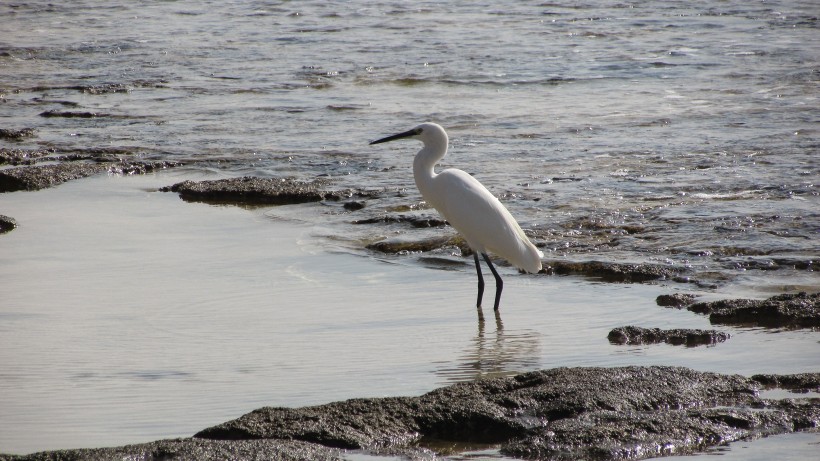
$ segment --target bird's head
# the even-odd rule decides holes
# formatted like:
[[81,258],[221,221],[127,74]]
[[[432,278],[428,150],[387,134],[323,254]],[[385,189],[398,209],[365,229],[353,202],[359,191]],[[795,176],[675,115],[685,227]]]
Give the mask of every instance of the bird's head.
[[370,142],[370,145],[392,141],[405,138],[421,140],[426,145],[440,144],[447,145],[448,139],[447,135],[443,128],[439,125],[434,123],[423,123],[410,130],[404,132],[389,136]]

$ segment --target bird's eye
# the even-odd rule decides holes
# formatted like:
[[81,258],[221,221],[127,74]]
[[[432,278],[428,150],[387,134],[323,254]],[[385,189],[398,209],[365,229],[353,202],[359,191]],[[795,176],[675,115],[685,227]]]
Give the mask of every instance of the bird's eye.
[[418,135],[422,133],[423,131],[423,129],[422,128],[418,128],[415,130],[415,134]]

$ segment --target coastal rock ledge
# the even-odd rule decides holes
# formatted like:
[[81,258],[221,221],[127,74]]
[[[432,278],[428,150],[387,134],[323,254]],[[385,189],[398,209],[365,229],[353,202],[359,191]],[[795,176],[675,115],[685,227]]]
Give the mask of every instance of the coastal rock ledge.
[[[686,368],[657,366],[608,368],[559,368],[447,386],[417,397],[356,399],[303,408],[265,407],[195,434],[193,438],[168,440],[114,448],[52,451],[22,456],[0,456],[1,460],[149,459],[213,460],[218,459],[344,459],[345,449],[415,459],[433,459],[436,455],[430,446],[442,446],[441,441],[496,444],[504,455],[526,459],[555,460],[579,459],[632,460],[696,452],[723,443],[801,430],[816,430],[820,425],[820,399],[808,397],[777,400],[760,398],[758,390],[787,382],[792,392],[815,390],[820,373],[802,373],[797,380],[788,375],[759,375],[753,378],[696,371]],[[803,383],[811,389],[795,389]]]

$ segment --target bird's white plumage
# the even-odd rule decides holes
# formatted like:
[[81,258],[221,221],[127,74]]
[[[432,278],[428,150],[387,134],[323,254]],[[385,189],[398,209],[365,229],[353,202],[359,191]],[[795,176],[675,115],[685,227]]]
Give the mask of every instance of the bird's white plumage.
[[447,169],[437,174],[434,170],[435,164],[444,157],[447,151],[448,141],[447,134],[441,126],[433,123],[426,123],[393,138],[408,137],[421,140],[425,145],[414,158],[414,176],[416,184],[426,202],[430,204],[462,235],[473,250],[479,253],[491,252],[505,259],[514,265],[528,272],[538,272],[542,267],[540,258],[544,256],[526,236],[514,218],[495,196],[490,193],[480,182],[464,171],[456,169]]
[[512,264],[528,272],[538,272],[542,267],[540,259],[543,255],[530,241],[507,209],[475,178],[463,171],[455,169],[447,169],[436,175],[424,187],[418,186],[425,200],[436,208],[443,216],[464,238],[469,246],[478,253],[493,253],[505,259]]

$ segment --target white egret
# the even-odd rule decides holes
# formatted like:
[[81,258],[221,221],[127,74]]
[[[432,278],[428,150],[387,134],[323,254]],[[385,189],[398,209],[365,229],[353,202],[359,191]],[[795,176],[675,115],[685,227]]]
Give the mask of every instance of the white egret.
[[531,273],[537,272],[542,268],[541,259],[544,254],[535,247],[509,212],[479,181],[466,172],[456,169],[446,169],[437,174],[433,168],[447,153],[448,137],[444,129],[436,123],[424,123],[408,131],[373,141],[370,145],[406,138],[421,140],[424,147],[416,154],[413,164],[415,182],[425,201],[433,206],[463,237],[473,251],[478,279],[478,290],[477,307],[481,307],[484,288],[484,282],[479,259],[479,253],[488,265],[496,281],[496,290],[494,310],[498,311],[503,282],[488,256],[488,251],[498,255],[517,267]]

